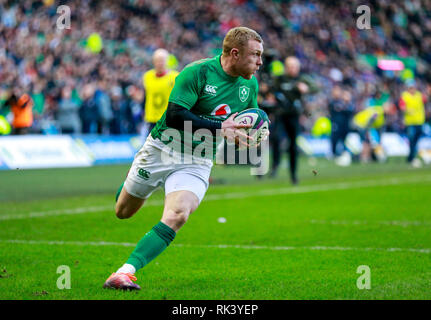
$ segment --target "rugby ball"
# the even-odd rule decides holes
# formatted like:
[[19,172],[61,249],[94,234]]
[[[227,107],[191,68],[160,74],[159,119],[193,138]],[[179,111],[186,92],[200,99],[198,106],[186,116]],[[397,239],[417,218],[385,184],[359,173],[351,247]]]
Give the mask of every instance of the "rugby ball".
[[247,135],[251,136],[254,140],[250,141],[249,144],[252,148],[253,147],[258,145],[269,136],[269,120],[267,114],[263,110],[256,108],[252,108],[241,111],[234,119],[234,121],[239,124],[250,124],[253,126],[249,128],[239,129],[244,130]]

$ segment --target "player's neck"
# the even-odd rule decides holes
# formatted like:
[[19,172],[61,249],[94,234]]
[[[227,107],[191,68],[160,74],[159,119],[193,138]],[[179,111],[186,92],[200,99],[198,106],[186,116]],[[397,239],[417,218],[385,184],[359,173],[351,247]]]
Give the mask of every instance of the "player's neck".
[[161,77],[165,75],[166,75],[167,71],[168,70],[157,71],[156,69],[155,75],[156,73],[156,77]]
[[240,75],[235,70],[233,66],[232,60],[228,57],[221,55],[221,57],[220,61],[223,71],[230,76],[235,77],[239,77]]

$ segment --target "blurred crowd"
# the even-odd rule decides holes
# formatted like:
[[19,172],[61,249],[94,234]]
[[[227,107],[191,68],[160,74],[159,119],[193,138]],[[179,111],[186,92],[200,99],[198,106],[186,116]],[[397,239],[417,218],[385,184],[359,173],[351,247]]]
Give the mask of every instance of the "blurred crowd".
[[[165,48],[173,55],[170,67],[180,71],[184,65],[198,59],[216,55],[221,52],[222,39],[230,28],[241,25],[250,27],[261,34],[265,42],[265,68],[258,74],[261,90],[261,101],[271,106],[271,92],[273,77],[283,72],[283,62],[288,55],[299,58],[302,72],[309,74],[319,86],[317,93],[305,97],[305,110],[299,119],[301,130],[311,132],[315,121],[321,117],[330,117],[335,102],[339,97],[348,104],[352,115],[367,107],[372,100],[384,96],[385,114],[384,130],[400,132],[404,129],[399,103],[406,81],[415,78],[415,87],[427,97],[431,92],[431,0],[402,0],[394,2],[389,0],[318,1],[220,0],[208,1],[200,0],[178,1],[161,0],[87,1],[24,0],[20,1],[0,0],[0,113],[14,126],[10,99],[31,106],[32,116],[25,118],[31,125],[16,133],[94,133],[113,134],[136,133],[143,127],[145,94],[142,84],[142,74],[152,68],[151,57],[156,48]],[[401,71],[383,70],[369,62],[372,58],[386,55],[409,59],[413,58],[414,63]],[[361,5],[368,5],[371,9],[371,29],[358,30],[356,8]],[[60,4],[69,6],[71,14],[71,29],[57,29],[57,9]]]

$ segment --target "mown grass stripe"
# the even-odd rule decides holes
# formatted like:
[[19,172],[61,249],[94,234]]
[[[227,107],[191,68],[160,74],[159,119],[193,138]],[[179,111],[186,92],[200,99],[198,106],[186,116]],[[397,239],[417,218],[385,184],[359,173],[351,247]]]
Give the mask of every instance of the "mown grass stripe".
[[[272,189],[267,189],[250,192],[238,192],[219,194],[212,194],[205,196],[204,201],[214,201],[230,199],[242,199],[251,197],[266,196],[272,196],[292,194],[298,194],[316,192],[322,192],[336,190],[347,190],[357,188],[363,188],[381,186],[429,182],[431,181],[431,176],[422,176],[420,177],[394,178],[386,179],[339,183],[292,187]],[[103,206],[83,207],[36,212],[23,213],[19,214],[8,214],[0,215],[0,221],[26,219],[66,215],[76,215],[81,214],[102,212],[110,210],[114,211],[114,204]],[[143,206],[162,206],[164,202],[163,200],[150,200]]]
[[[174,247],[199,248],[234,249],[257,250],[274,250],[278,251],[299,250],[309,250],[332,251],[375,251],[398,252],[408,252],[423,253],[427,254],[431,253],[431,248],[391,248],[353,247],[331,246],[269,246],[247,245],[218,244],[214,245],[178,244],[173,244]],[[115,246],[136,247],[135,243],[120,242],[90,241],[70,241],[48,240],[34,240],[4,239],[0,239],[0,243],[36,245],[61,245],[84,246]]]

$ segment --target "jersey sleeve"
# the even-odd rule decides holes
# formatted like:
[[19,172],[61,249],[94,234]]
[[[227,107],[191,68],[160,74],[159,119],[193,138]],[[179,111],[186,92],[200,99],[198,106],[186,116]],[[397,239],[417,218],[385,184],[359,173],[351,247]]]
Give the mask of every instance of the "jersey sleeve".
[[199,74],[199,69],[193,66],[189,66],[182,70],[175,79],[175,83],[169,98],[169,102],[175,103],[189,110],[195,105],[198,99],[200,93]]
[[258,83],[256,78],[254,77],[252,78],[254,79],[253,83],[251,95],[251,99],[249,105],[250,108],[259,108],[258,103]]

